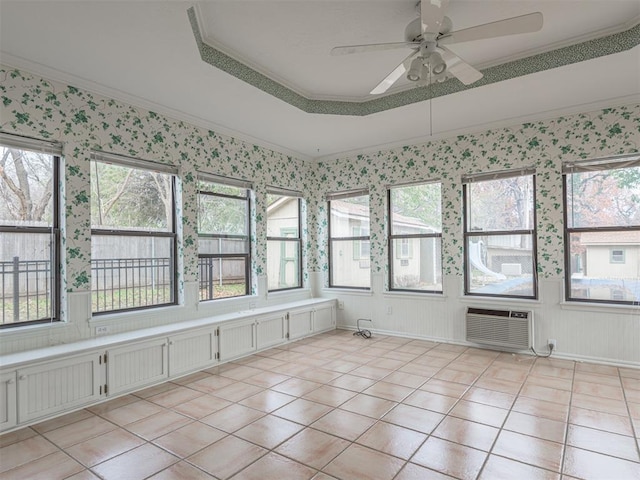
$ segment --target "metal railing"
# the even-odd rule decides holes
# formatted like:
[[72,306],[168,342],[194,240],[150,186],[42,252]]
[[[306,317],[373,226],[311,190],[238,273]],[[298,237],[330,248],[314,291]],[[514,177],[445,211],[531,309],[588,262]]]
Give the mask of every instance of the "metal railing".
[[[119,258],[117,259],[95,259],[91,261],[92,285],[91,292],[93,313],[148,307],[147,306],[173,303],[174,280],[172,258]],[[0,324],[6,324],[51,318],[53,307],[53,284],[51,273],[51,262],[47,260],[22,260],[15,256],[12,261],[0,262]],[[246,294],[245,290],[246,272],[246,258],[199,258],[201,299],[205,299]]]
[[200,256],[198,259],[199,275],[199,284],[200,300],[211,300],[217,298],[246,295],[246,283],[248,262],[246,256],[235,256],[227,255],[223,257],[207,256]]
[[154,305],[168,304],[173,302],[173,264],[171,258],[118,258],[116,259],[95,259],[91,260],[92,282],[92,311],[96,313],[110,311],[139,308]]
[[13,260],[0,262],[0,299],[1,325],[45,319],[52,317],[52,290],[51,262],[47,260],[21,260],[16,256]]

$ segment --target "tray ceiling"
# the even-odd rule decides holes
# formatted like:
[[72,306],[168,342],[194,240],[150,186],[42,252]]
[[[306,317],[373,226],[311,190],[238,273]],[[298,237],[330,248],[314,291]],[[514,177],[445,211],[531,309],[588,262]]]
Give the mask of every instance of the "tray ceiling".
[[[333,57],[328,52],[335,45],[401,40],[405,25],[415,17],[415,1],[273,1],[269,0],[173,1],[0,1],[0,62],[178,118],[301,158],[319,158],[429,140],[435,138],[569,112],[640,101],[640,46],[550,68],[536,68],[494,79],[475,88],[435,92],[432,101],[421,91],[403,83],[384,97],[371,100],[367,92],[407,54],[402,50]],[[531,67],[530,57],[632,30],[636,39],[640,5],[637,0],[479,1],[450,0],[449,15],[456,29],[535,11],[544,13],[544,27],[539,33],[455,45],[455,53],[486,72],[518,64]],[[209,47],[223,52],[309,102],[314,108],[302,109],[203,60],[188,12],[192,6],[200,13],[199,28]],[[333,105],[337,102],[355,102],[362,111],[313,113],[316,105]],[[397,102],[390,110],[384,102]]]

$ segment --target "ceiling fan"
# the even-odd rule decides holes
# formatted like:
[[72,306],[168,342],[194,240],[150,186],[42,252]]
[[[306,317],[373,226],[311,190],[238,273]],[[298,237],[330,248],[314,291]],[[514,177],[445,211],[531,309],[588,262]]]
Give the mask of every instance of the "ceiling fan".
[[403,48],[411,48],[413,52],[372,90],[370,94],[380,94],[385,92],[406,72],[407,79],[420,85],[427,85],[430,80],[442,82],[450,76],[454,76],[467,86],[483,78],[482,73],[449,50],[446,45],[516,34],[535,32],[541,30],[543,23],[543,15],[537,12],[480,25],[452,32],[452,21],[444,15],[450,0],[421,0],[416,6],[420,16],[408,24],[405,30],[405,42],[342,46],[331,49],[331,55],[340,55]]

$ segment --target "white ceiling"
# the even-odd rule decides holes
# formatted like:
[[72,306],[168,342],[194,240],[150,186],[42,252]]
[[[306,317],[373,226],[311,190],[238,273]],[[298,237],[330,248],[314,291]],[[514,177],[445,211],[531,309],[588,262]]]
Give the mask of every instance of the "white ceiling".
[[[363,117],[308,114],[202,61],[187,16],[187,8],[196,5],[206,42],[311,99],[367,99],[367,93],[410,52],[402,50],[333,57],[328,52],[335,45],[403,41],[404,26],[415,17],[415,0],[375,1],[320,1],[225,0],[197,2],[179,1],[0,1],[0,62],[117,98],[303,158],[315,158],[427,140],[431,129],[434,137],[537,118],[604,105],[640,100],[640,46],[625,52],[523,76],[434,99],[431,103],[433,124],[429,126],[429,101],[422,102]],[[455,30],[540,10],[545,18],[541,32],[450,46],[463,58],[480,69],[520,57],[628,29],[639,21],[640,1],[632,0],[485,1],[451,0],[448,12]],[[401,83],[395,91],[412,87]]]

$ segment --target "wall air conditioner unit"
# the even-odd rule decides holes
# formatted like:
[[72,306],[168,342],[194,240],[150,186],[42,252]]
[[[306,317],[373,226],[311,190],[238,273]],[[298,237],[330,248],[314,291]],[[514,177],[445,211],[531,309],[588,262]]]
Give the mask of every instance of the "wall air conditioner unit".
[[529,311],[519,311],[487,309],[468,307],[466,315],[466,341],[490,346],[524,350],[533,347],[533,313]]

